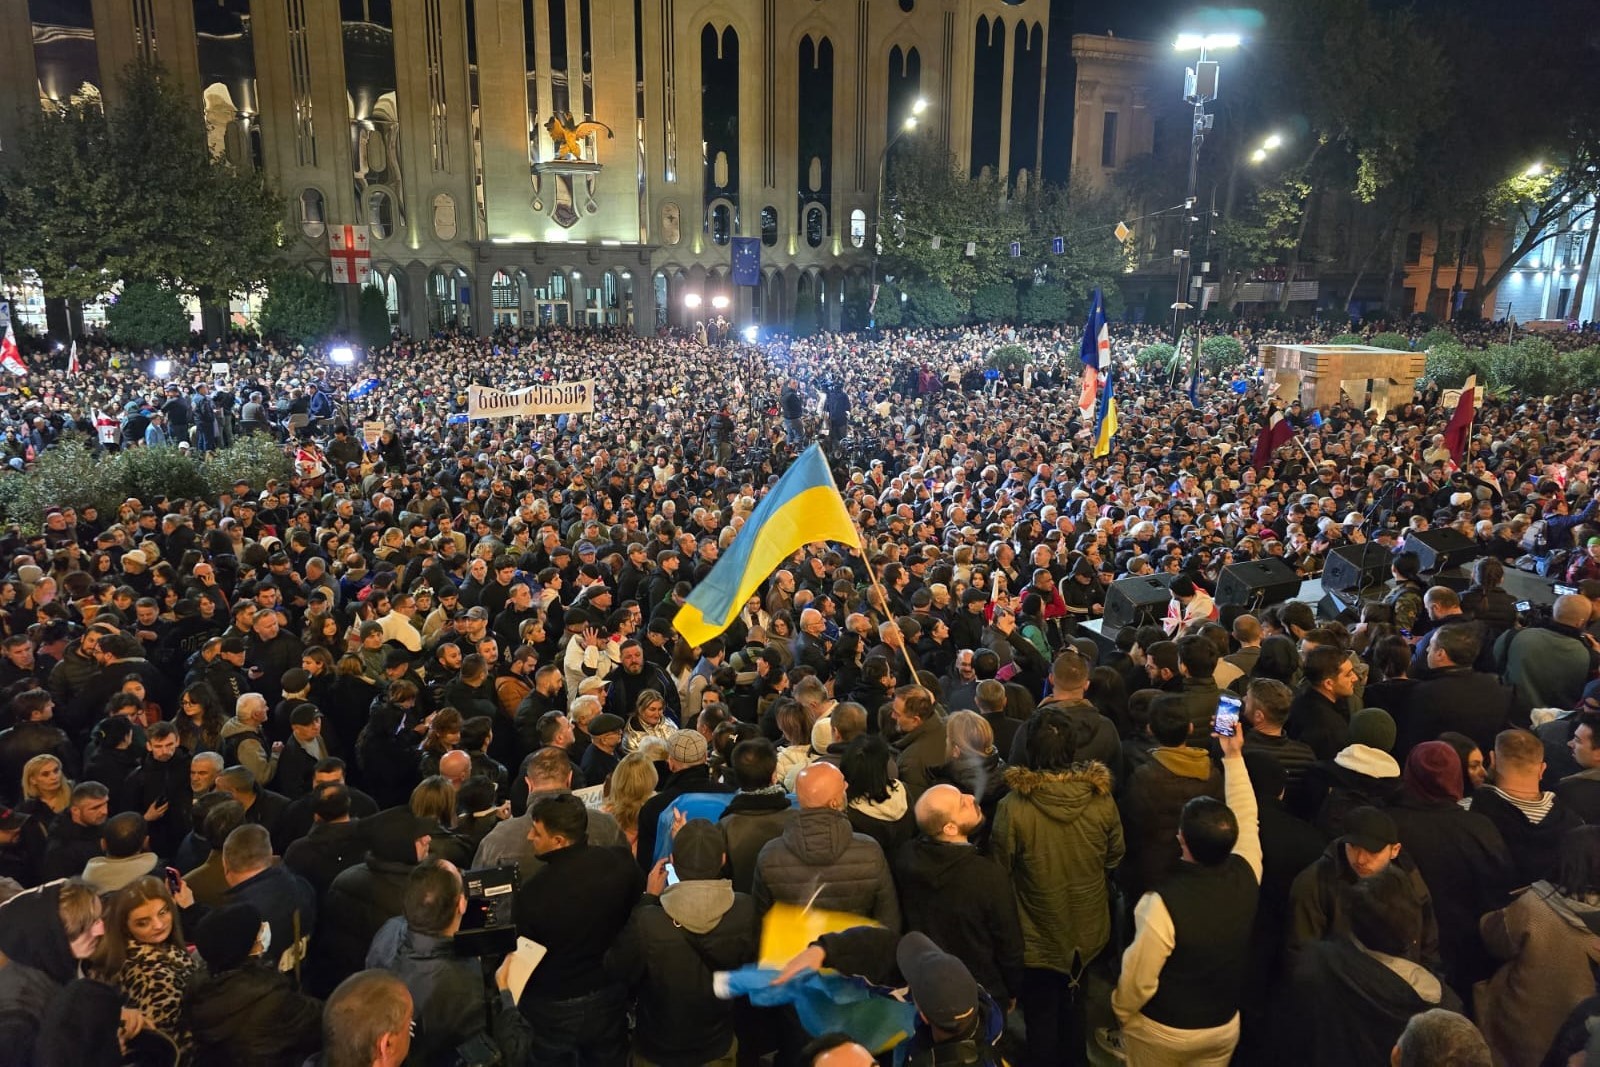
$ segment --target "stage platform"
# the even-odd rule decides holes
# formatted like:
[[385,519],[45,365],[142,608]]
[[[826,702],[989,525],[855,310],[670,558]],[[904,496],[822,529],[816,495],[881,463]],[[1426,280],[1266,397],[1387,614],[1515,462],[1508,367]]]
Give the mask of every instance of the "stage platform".
[[[1507,566],[1503,587],[1516,601],[1527,601],[1535,605],[1550,606],[1555,599],[1554,580],[1542,577]],[[1300,591],[1293,599],[1318,607],[1324,598],[1321,579],[1309,579],[1302,583]],[[1461,567],[1441,572],[1442,583],[1460,590],[1471,584],[1470,574]],[[1103,620],[1095,620],[1082,625],[1082,629],[1089,631],[1108,651],[1113,647],[1111,634],[1102,633]]]

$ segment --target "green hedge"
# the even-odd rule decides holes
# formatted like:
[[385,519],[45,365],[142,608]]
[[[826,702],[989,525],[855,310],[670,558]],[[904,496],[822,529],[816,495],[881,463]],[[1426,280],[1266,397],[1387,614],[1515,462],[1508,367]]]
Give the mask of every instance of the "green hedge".
[[1139,351],[1136,356],[1136,364],[1143,369],[1164,369],[1169,365],[1175,354],[1175,348],[1172,344],[1164,342],[1158,342],[1146,346]]
[[1330,338],[1325,344],[1332,346],[1338,346],[1366,344],[1366,340],[1361,335],[1347,332],[1336,335]]
[[1382,332],[1377,334],[1368,342],[1372,347],[1400,351],[1411,351],[1412,347],[1410,339],[1405,335],[1393,332]]
[[261,435],[246,435],[203,459],[172,445],[150,448],[140,447],[113,453],[100,452],[83,435],[69,434],[43,452],[25,473],[9,472],[0,477],[0,516],[29,530],[39,529],[45,509],[52,506],[97,507],[103,515],[114,515],[122,502],[131,496],[146,501],[157,496],[192,499],[217,495],[242,478],[258,489],[271,479],[286,480],[293,474],[293,463],[278,442]]
[[1234,337],[1223,335],[1207,337],[1201,344],[1201,354],[1204,367],[1214,375],[1221,375],[1243,364],[1246,358],[1244,346]]

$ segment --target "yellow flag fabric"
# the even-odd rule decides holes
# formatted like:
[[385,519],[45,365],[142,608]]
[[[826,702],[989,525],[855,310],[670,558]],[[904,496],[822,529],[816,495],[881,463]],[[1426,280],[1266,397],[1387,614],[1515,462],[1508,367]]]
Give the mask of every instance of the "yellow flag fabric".
[[859,536],[819,446],[814,444],[803,453],[762,500],[728,550],[690,596],[673,620],[674,627],[692,647],[700,645],[722,633],[761,583],[789,557],[804,545],[821,541],[831,541],[860,548]]
[[1111,444],[1118,431],[1118,417],[1116,400],[1113,398],[1108,401],[1106,415],[1101,424],[1098,438],[1095,443],[1092,453],[1092,458],[1100,458],[1108,455],[1111,449]]

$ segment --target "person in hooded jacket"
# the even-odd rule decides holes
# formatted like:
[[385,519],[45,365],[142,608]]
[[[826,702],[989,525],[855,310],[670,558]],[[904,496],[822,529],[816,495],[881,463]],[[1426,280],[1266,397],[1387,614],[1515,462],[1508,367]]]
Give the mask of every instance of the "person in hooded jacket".
[[1194,734],[1193,718],[1182,693],[1163,693],[1153,698],[1148,727],[1158,747],[1152,750],[1150,761],[1138,767],[1126,780],[1121,806],[1127,841],[1127,858],[1117,874],[1131,900],[1156,887],[1182,861],[1177,836],[1183,806],[1194,796],[1220,796],[1223,791],[1222,775],[1205,750],[1188,744]]
[[1029,764],[1006,771],[1010,792],[999,802],[991,844],[993,857],[1011,876],[1017,897],[1024,948],[1022,987],[1015,991],[1027,1021],[1027,1064],[1046,1065],[1083,1062],[1087,1040],[1083,974],[1111,940],[1107,874],[1123,861],[1125,850],[1122,826],[1112,794],[1112,773],[1102,762],[1078,760],[1083,747],[1093,742],[1090,725],[1061,708],[1045,705],[1027,722],[1022,733]]
[[[735,1061],[734,1002],[718,999],[713,988],[714,975],[755,961],[759,945],[759,920],[754,900],[721,877],[726,859],[722,832],[708,820],[692,819],[674,835],[670,858],[654,865],[648,877],[646,895],[604,958],[607,974],[634,992],[636,1019],[633,1048],[638,1060],[665,1067],[732,1066]],[[668,885],[665,866],[670,861],[678,880]]]
[[0,1065],[22,1067],[36,1063],[35,1048],[47,1006],[61,1000],[61,989],[80,975],[82,963],[94,954],[104,933],[100,898],[91,886],[79,879],[64,879],[27,891],[0,905]]
[[1347,813],[1353,808],[1367,806],[1386,808],[1391,804],[1400,784],[1400,767],[1390,752],[1394,745],[1397,731],[1393,718],[1383,709],[1365,708],[1351,716],[1347,744],[1330,760],[1323,760],[1309,766],[1291,792],[1291,806],[1331,838],[1340,836]]
[[1304,947],[1295,960],[1277,1018],[1279,1062],[1331,1067],[1390,1062],[1390,1054],[1411,1016],[1436,1007],[1459,1012],[1462,1002],[1417,953],[1428,921],[1405,873],[1392,865],[1354,886],[1349,897],[1347,930]]
[[1024,952],[1018,906],[1007,869],[981,853],[972,841],[986,820],[977,798],[949,784],[934,784],[916,802],[915,814],[920,836],[898,848],[891,862],[907,929],[921,931],[960,959],[1003,1008],[1009,1005],[1022,988]]
[[320,1046],[322,1002],[295,991],[287,975],[264,964],[269,929],[261,912],[249,903],[228,904],[208,913],[193,930],[194,943],[209,972],[191,985],[184,996],[184,1021],[194,1036],[195,1048],[191,1067],[297,1067]]
[[334,879],[324,897],[320,937],[313,950],[312,992],[330,990],[345,978],[361,969],[375,935],[387,920],[403,914],[406,885],[411,871],[427,856],[431,838],[426,821],[418,818],[408,807],[396,807],[362,821],[368,848],[365,862],[340,872]]
[[1447,980],[1463,999],[1470,997],[1473,983],[1492,972],[1478,931],[1480,916],[1505,905],[1517,878],[1509,851],[1499,829],[1483,815],[1462,809],[1463,781],[1457,750],[1444,741],[1428,741],[1414,747],[1408,755],[1399,790],[1388,812],[1397,826],[1404,854],[1409,855],[1430,891],[1440,933],[1440,950]]

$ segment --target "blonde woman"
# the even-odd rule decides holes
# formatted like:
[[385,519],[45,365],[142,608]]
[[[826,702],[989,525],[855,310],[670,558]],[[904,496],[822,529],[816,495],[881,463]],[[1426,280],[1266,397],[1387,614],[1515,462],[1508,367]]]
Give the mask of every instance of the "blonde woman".
[[638,752],[645,739],[654,738],[667,742],[678,727],[666,714],[666,704],[663,695],[655,689],[645,689],[640,692],[636,700],[634,713],[626,720],[623,742],[625,752]]
[[658,782],[658,774],[650,752],[641,751],[629,754],[615,768],[605,784],[601,809],[612,815],[626,836],[631,851],[637,848],[638,837],[638,816],[643,805],[654,795]]
[[426,777],[413,789],[409,799],[409,808],[418,818],[432,823],[429,853],[436,858],[448,860],[461,869],[470,868],[473,852],[466,839],[454,831],[457,818],[456,790],[449,779],[437,774]]

